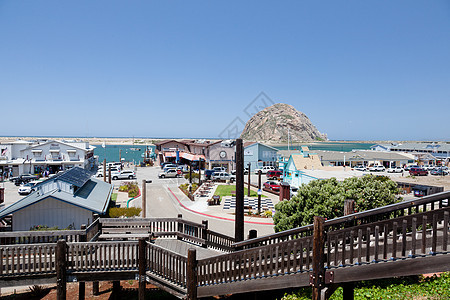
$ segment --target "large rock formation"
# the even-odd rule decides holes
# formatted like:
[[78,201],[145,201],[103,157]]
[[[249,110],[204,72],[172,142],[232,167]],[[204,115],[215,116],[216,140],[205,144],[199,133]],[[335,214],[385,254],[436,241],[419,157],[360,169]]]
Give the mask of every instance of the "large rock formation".
[[326,134],[320,133],[305,114],[296,110],[293,106],[286,104],[278,103],[264,109],[253,116],[247,123],[240,137],[245,140],[253,141],[286,143],[288,140],[288,132],[289,134],[289,141],[294,142],[320,140],[326,140],[327,138]]

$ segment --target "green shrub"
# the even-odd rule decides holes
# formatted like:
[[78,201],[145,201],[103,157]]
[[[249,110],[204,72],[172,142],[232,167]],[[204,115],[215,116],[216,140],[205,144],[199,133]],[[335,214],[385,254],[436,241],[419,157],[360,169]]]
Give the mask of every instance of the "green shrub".
[[142,210],[141,208],[131,207],[127,208],[123,207],[113,207],[109,209],[108,214],[110,218],[128,217],[127,218],[135,217],[139,216]]
[[325,218],[330,219],[343,216],[344,199],[355,199],[355,211],[362,211],[383,206],[397,202],[397,195],[399,191],[396,183],[387,177],[383,176],[364,175],[366,176],[347,178],[341,183],[334,178],[323,180],[314,180],[307,184],[303,184],[298,190],[298,194],[290,200],[279,202],[276,206],[276,212],[274,216],[275,232],[312,224],[314,216],[321,216]]

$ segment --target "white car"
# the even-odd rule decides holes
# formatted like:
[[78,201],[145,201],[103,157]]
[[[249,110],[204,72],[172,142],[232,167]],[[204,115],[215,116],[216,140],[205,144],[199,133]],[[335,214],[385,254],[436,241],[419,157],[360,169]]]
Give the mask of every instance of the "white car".
[[136,175],[134,171],[130,170],[123,170],[123,171],[111,173],[111,176],[113,180],[124,179],[135,179],[136,177]]
[[358,166],[354,167],[354,170],[361,171],[366,171],[367,170],[365,166],[361,165],[356,165]]
[[[111,170],[111,176],[113,176],[113,173],[116,174],[120,172],[118,168],[112,167]],[[103,177],[103,169],[99,169],[96,174],[96,177]],[[109,173],[109,169],[107,169],[106,175],[107,177]]]
[[23,184],[19,187],[18,192],[21,195],[28,195],[34,191],[34,186],[39,182],[33,181],[30,182],[25,184]]
[[397,167],[394,166],[387,169],[388,174],[389,173],[402,173],[404,171],[402,167],[397,166]]
[[264,166],[264,167],[257,169],[255,169],[255,174],[259,174],[258,173],[261,169],[261,173],[263,174],[267,174],[266,173],[271,170],[275,170],[276,169],[272,166]]
[[385,171],[385,167],[380,165],[377,165],[369,167],[369,171],[372,172],[381,172]]
[[230,180],[232,183],[235,179],[235,177],[231,175],[226,172],[215,172],[211,175],[211,179],[214,180]]
[[180,177],[182,174],[181,170],[173,169],[168,169],[167,171],[159,173],[158,177],[161,178],[168,178],[172,177],[173,178]]

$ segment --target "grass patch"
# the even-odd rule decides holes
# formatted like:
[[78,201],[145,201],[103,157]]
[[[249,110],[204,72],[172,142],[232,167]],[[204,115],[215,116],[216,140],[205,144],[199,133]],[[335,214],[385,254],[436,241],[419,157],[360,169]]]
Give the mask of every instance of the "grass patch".
[[117,193],[113,193],[111,196],[111,201],[116,202],[117,200],[118,194]]
[[[231,190],[232,191],[236,191],[236,186],[234,185],[218,185],[214,195],[219,195],[221,198],[225,196],[232,196]],[[250,193],[250,197],[256,197],[258,196],[256,191],[251,190]],[[248,188],[244,187],[244,197],[248,196],[247,195],[247,189]],[[264,198],[267,196],[261,195],[262,198]]]
[[[441,273],[439,277],[435,276],[427,278],[420,276],[415,276],[376,280],[360,282],[356,284],[354,294],[354,299],[435,299],[450,299],[450,272]],[[311,288],[303,288],[295,293],[285,295],[281,300],[296,300],[311,299]],[[343,298],[343,289],[339,287],[330,299],[335,300]]]

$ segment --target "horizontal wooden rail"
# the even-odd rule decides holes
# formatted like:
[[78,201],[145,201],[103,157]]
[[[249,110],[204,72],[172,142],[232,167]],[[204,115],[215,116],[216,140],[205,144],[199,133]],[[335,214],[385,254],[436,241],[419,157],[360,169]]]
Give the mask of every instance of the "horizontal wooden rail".
[[86,235],[86,230],[55,230],[53,231],[20,231],[4,232],[0,232],[0,244],[4,245],[23,244],[55,243],[60,239],[64,239],[68,241],[75,242],[81,241]]

